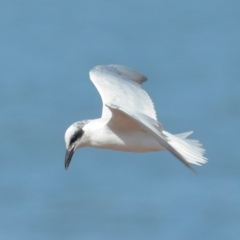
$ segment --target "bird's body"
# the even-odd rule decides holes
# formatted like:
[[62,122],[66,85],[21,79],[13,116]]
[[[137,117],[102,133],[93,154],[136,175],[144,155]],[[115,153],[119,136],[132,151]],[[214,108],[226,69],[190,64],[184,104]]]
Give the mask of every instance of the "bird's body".
[[65,168],[67,169],[70,163],[73,153],[79,148],[88,146],[98,148],[104,148],[121,151],[136,152],[144,152],[168,150],[186,165],[191,168],[190,163],[200,165],[208,160],[203,155],[205,150],[201,148],[201,144],[196,140],[186,139],[192,132],[183,133],[178,135],[173,135],[163,130],[162,125],[158,122],[152,101],[147,94],[141,87],[142,83],[148,79],[145,76],[133,70],[123,66],[117,65],[108,65],[106,66],[97,66],[90,71],[90,78],[100,93],[103,103],[102,117],[98,119],[81,121],[73,124],[68,128],[65,134],[65,139],[67,151],[65,161]]
[[140,152],[159,151],[164,149],[151,134],[149,134],[140,127],[138,126],[134,126],[134,123],[130,124],[128,120],[127,123],[122,122],[122,125],[112,126],[108,123],[109,119],[105,118],[105,119],[100,118],[100,119],[91,120],[84,128],[84,134],[81,140],[81,147],[90,146],[88,147],[102,148],[116,150],[121,151],[136,152]]

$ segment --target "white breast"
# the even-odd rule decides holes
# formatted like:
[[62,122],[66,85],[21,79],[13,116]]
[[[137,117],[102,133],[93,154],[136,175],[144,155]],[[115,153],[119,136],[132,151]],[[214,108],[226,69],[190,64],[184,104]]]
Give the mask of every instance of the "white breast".
[[99,148],[104,148],[121,151],[138,152],[159,151],[164,149],[154,138],[142,129],[132,131],[121,129],[112,128],[105,124],[110,120],[106,119],[97,119],[88,123],[84,128],[84,135],[81,143],[85,146],[89,146]]

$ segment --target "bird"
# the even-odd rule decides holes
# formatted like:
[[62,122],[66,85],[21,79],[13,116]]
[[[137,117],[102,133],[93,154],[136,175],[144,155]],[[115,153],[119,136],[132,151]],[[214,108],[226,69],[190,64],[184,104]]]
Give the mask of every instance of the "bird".
[[147,81],[147,77],[137,71],[125,66],[112,64],[110,65],[99,65],[90,70],[89,75],[92,82],[100,94],[102,101],[102,114],[101,118],[90,120],[86,120],[75,122],[66,130],[64,138],[66,146],[65,165],[65,169],[68,170],[73,154],[77,149],[85,147],[90,147],[130,152],[150,152],[167,150],[189,168],[195,171],[191,164],[200,165],[206,163],[208,159],[204,156],[205,152],[200,141],[187,138],[193,131],[186,132],[179,134],[172,134],[164,130],[162,124],[158,121],[153,102],[145,90],[142,89],[142,84]]

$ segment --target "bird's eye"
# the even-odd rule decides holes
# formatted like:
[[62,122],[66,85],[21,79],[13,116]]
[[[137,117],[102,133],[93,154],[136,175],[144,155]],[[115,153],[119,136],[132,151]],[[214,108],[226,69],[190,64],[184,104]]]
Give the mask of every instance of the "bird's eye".
[[82,137],[83,133],[83,130],[81,129],[77,131],[73,134],[73,135],[70,140],[70,145],[71,145],[75,142]]

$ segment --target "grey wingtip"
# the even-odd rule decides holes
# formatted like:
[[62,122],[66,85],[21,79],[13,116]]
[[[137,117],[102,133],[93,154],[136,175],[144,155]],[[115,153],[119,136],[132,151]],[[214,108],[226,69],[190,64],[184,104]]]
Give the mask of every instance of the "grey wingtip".
[[90,70],[90,75],[95,73],[99,73],[103,74],[105,73],[114,74],[125,77],[131,80],[140,84],[141,84],[146,81],[147,81],[147,77],[137,71],[125,66],[116,64],[111,64],[109,65],[99,65]]
[[118,71],[119,74],[125,76],[134,81],[139,82],[137,83],[141,84],[146,81],[147,81],[147,77],[141,73],[140,73],[137,71],[131,68],[121,65],[115,64],[111,64],[113,65],[108,65],[112,67],[117,71]]

